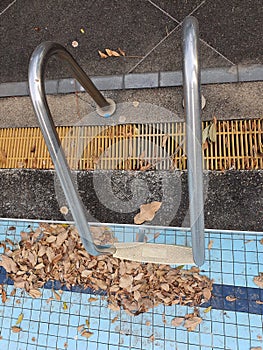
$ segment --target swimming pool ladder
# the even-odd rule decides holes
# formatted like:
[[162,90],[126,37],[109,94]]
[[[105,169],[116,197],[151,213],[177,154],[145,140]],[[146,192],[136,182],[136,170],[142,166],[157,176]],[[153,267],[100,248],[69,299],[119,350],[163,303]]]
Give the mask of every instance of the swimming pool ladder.
[[[83,244],[88,253],[92,255],[110,254],[127,259],[138,259],[138,252],[141,248],[140,258],[145,261],[157,255],[161,245],[139,242],[132,244],[117,245],[120,255],[116,254],[116,246],[99,246],[94,244],[87,218],[87,211],[74,184],[70,170],[56,130],[55,125],[46,98],[44,81],[46,65],[50,57],[55,56],[68,63],[71,73],[98,105],[97,112],[102,116],[107,117],[114,113],[115,105],[113,101],[104,98],[90,79],[66,49],[59,44],[52,42],[44,42],[35,49],[31,57],[29,65],[29,88],[31,100],[45,141],[68,204]],[[203,205],[202,158],[201,126],[200,111],[200,69],[198,59],[198,24],[196,18],[188,17],[184,22],[183,37],[184,67],[183,71],[184,83],[184,95],[186,115],[187,137],[188,172],[190,211],[190,219],[192,235],[192,249],[194,261],[197,265],[202,265],[204,261],[204,228]],[[161,246],[164,260],[169,255],[180,254],[184,257],[183,261],[193,262],[189,254],[189,247]]]

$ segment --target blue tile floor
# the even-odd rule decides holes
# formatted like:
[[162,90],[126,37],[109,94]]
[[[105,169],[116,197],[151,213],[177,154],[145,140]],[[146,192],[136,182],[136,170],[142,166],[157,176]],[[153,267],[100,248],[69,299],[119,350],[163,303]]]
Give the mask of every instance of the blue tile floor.
[[[97,300],[89,301],[90,296],[89,291],[76,287],[69,291],[64,289],[61,295],[61,300],[50,300],[54,295],[49,282],[43,289],[42,297],[38,299],[33,299],[18,288],[13,296],[9,294],[14,290],[10,280],[6,281],[5,272],[2,268],[0,275],[0,283],[4,283],[8,298],[5,303],[0,303],[0,344],[2,349],[15,350],[65,350],[119,350],[132,349],[155,350],[200,350],[204,349],[249,350],[254,347],[263,348],[262,335],[263,305],[259,302],[263,301],[263,289],[258,288],[253,282],[253,278],[263,271],[263,245],[259,242],[263,238],[263,233],[247,232],[236,232],[206,230],[206,262],[202,267],[202,273],[214,280],[213,297],[210,302],[203,305],[199,309],[203,322],[197,327],[195,331],[189,332],[181,326],[175,327],[171,325],[171,321],[174,317],[193,312],[193,308],[175,305],[170,307],[161,305],[146,313],[133,317],[127,315],[124,311],[114,312],[107,308],[107,300],[102,296],[93,296]],[[145,228],[149,240],[157,232],[161,233],[155,242],[163,243],[191,245],[190,233],[181,229],[165,228]],[[38,226],[37,222],[28,222],[17,220],[9,220],[1,219],[0,224],[0,241],[8,238],[19,242],[21,230],[26,230],[30,226],[34,228]],[[139,227],[115,225],[108,225],[120,240],[134,240]],[[18,317],[22,312],[23,318],[20,326],[23,330],[18,333],[13,333],[11,327],[15,325]],[[77,328],[82,324],[93,334],[87,339],[82,336]],[[60,289],[59,283],[55,283],[52,288]],[[225,300],[227,296],[233,297],[234,301]]]

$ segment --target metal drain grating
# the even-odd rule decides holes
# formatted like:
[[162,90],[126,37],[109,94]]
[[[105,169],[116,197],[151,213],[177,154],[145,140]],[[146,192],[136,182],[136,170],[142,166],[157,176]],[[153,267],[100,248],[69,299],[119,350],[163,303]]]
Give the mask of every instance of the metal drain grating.
[[[170,170],[174,169],[183,170],[187,168],[187,156],[185,146],[185,123],[181,122],[170,123],[138,124],[132,124],[112,126],[84,126],[56,127],[71,168],[77,170],[105,169],[142,170],[156,169],[161,170]],[[242,170],[263,169],[263,119],[252,119],[248,120],[232,120],[216,121],[216,142],[207,142],[204,151],[204,169],[211,170],[217,170],[238,169]],[[52,169],[53,165],[39,128],[2,128],[0,132],[0,168],[27,168]],[[212,122],[203,122],[204,129]]]

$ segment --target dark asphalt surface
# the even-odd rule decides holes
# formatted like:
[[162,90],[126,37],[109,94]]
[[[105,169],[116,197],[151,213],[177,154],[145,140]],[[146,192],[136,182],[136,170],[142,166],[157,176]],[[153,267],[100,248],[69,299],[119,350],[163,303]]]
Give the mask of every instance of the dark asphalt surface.
[[[18,0],[4,12],[5,8],[13,1],[1,0],[0,7],[0,40],[1,44],[0,59],[0,83],[27,80],[27,73],[29,57],[36,46],[43,41],[49,40],[58,42],[70,51],[88,74],[93,75],[100,75],[126,73],[130,71],[137,72],[176,70],[181,68],[182,55],[181,50],[181,30],[180,26],[167,36],[183,19],[193,11],[200,23],[201,51],[201,67],[214,67],[242,63],[247,64],[263,62],[263,27],[262,23],[263,13],[262,0],[208,0],[204,1],[198,0],[171,1],[165,0],[96,0],[80,0],[76,1],[48,0],[43,1],[37,0],[28,1]],[[69,77],[70,75],[61,62],[49,64],[48,78]],[[120,57],[103,59],[99,57],[98,50],[102,51],[106,48],[115,49],[122,48],[128,57]],[[134,67],[145,55],[149,55],[136,68]],[[73,48],[71,43],[75,40],[79,43],[78,47]],[[158,44],[157,49],[152,50]]]
[[[146,202],[162,201],[164,209],[159,217],[159,224],[166,225],[188,227],[188,199],[187,172],[175,172],[116,172],[112,171],[102,172],[77,172],[78,189],[84,204],[96,221],[103,222],[123,223],[128,224],[133,222],[133,218],[139,210],[141,198],[138,196],[138,202],[135,201],[134,210],[129,212],[121,212],[121,205],[114,211],[112,203],[102,203],[98,194],[98,189],[94,184],[94,176],[101,176],[101,178],[110,180],[112,193],[114,198],[113,202],[119,201],[123,204],[135,194],[132,184],[137,180],[139,194],[147,187]],[[263,220],[262,213],[263,209],[262,190],[263,170],[259,171],[243,171],[209,172],[204,173],[204,181],[209,185],[205,202],[205,224],[207,228],[221,229],[262,231]],[[68,220],[72,218],[68,215],[65,219],[59,210],[60,207],[56,195],[54,177],[54,171],[10,169],[0,169],[0,184],[1,188],[0,217],[26,218],[31,219]],[[171,185],[175,193],[179,193],[177,210],[174,210],[174,202],[165,196],[165,187]],[[175,177],[178,188],[173,187]],[[109,197],[109,193],[105,193],[105,198]],[[170,220],[167,224],[167,216]],[[172,195],[172,191],[167,196]]]

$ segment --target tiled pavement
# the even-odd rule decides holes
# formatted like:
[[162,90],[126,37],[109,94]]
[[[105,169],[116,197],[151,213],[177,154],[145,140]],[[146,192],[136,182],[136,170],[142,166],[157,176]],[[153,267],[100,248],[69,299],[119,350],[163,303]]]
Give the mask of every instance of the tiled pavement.
[[[33,49],[41,42],[47,40],[57,41],[70,50],[87,73],[93,75],[122,74],[132,72],[139,72],[177,70],[181,69],[181,28],[182,20],[191,13],[199,19],[201,43],[201,61],[202,67],[230,66],[234,64],[243,64],[262,63],[263,54],[262,47],[262,0],[237,0],[233,1],[211,0],[186,0],[182,1],[154,0],[115,0],[110,2],[105,0],[94,1],[90,0],[69,1],[55,0],[35,0],[27,2],[21,0],[9,1],[3,0],[0,5],[0,39],[1,43],[0,66],[0,82],[23,81],[27,79],[28,60]],[[126,52],[127,57],[101,59],[97,52],[106,48],[115,49],[120,48]],[[59,64],[52,63],[49,68],[49,77],[54,78],[61,76],[68,77],[67,71]],[[73,48],[71,44],[73,40],[79,41],[78,47]]]

